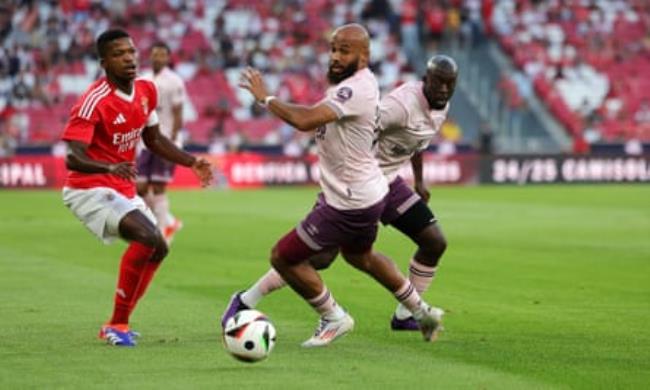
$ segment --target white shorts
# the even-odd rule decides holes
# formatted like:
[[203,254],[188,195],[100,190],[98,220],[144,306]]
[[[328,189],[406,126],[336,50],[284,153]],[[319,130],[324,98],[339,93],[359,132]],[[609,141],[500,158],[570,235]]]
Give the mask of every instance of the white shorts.
[[123,217],[130,212],[137,209],[147,216],[156,225],[155,217],[142,198],[136,195],[134,198],[130,199],[113,189],[106,187],[98,187],[90,189],[77,189],[64,187],[62,193],[64,205],[69,208],[76,217],[96,236],[106,244],[110,244],[116,239],[120,237],[119,232],[119,224]]

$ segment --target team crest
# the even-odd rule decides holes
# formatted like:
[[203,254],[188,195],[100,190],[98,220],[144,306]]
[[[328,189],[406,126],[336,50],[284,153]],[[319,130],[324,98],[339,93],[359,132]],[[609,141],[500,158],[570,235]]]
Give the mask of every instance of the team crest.
[[142,97],[141,100],[141,102],[145,115],[147,115],[149,114],[148,99],[147,97]]
[[345,86],[340,88],[336,91],[335,99],[342,103],[343,103],[351,98],[353,93],[352,89],[349,87]]

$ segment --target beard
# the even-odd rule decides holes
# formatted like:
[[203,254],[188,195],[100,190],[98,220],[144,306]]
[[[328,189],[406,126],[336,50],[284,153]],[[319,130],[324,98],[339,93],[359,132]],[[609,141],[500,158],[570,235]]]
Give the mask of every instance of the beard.
[[338,73],[334,73],[330,64],[327,75],[327,78],[330,84],[334,85],[337,84],[351,76],[358,70],[358,61],[350,64],[344,68],[342,72]]

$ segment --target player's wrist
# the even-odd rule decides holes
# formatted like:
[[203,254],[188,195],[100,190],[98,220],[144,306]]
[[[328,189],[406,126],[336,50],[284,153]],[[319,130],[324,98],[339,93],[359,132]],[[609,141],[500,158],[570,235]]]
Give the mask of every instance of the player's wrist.
[[194,168],[197,164],[199,160],[198,158],[192,155],[190,155],[191,160],[190,160],[188,165],[186,165],[187,167]]
[[267,95],[267,96],[257,102],[262,106],[267,108],[269,104],[270,104],[270,102],[278,98],[274,95]]

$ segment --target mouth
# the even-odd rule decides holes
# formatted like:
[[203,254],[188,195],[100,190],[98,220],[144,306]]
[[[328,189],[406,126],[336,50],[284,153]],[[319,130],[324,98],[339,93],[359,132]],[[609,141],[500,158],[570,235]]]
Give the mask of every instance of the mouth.
[[330,71],[334,73],[341,73],[344,69],[344,67],[340,65],[336,64],[338,65],[330,65]]
[[124,68],[124,72],[130,75],[135,75],[137,72],[137,68],[134,64],[133,66],[127,66]]

